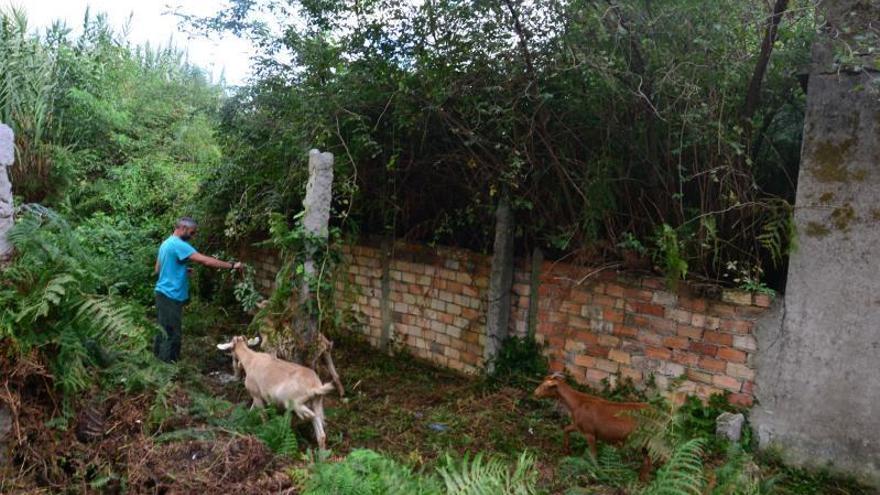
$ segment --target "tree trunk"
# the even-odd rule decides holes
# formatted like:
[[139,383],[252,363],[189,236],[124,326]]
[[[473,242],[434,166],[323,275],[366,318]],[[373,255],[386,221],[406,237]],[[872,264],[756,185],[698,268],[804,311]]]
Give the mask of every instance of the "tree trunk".
[[767,26],[760,53],[748,89],[742,113],[742,118],[748,127],[750,126],[749,122],[754,115],[760,100],[760,92],[764,76],[767,68],[774,44],[777,38],[778,29],[783,13],[787,10],[788,0],[777,0],[774,6],[773,11],[768,21]]

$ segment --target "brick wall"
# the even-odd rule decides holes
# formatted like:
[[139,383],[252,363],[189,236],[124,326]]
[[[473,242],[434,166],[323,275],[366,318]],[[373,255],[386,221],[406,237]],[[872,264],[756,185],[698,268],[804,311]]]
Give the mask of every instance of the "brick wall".
[[[681,377],[676,389],[704,397],[723,391],[731,391],[731,401],[750,406],[754,395],[754,321],[771,305],[769,296],[729,290],[722,291],[717,297],[701,297],[691,292],[683,283],[677,291],[669,291],[663,279],[650,276],[638,277],[547,261],[541,266],[536,337],[544,345],[553,370],[564,370],[583,383],[598,385],[605,379],[613,382],[623,376],[641,384],[653,377],[658,386],[666,389],[673,379]],[[360,245],[343,247],[343,262],[336,276],[336,308],[351,311],[359,328],[375,346],[380,343],[384,329],[382,288],[383,260],[388,262],[387,328],[390,342],[422,358],[462,372],[474,373],[482,369],[490,258],[470,251],[395,243],[386,259],[378,245]],[[515,269],[510,324],[511,333],[524,335],[528,325],[530,264],[521,259]],[[270,289],[279,261],[270,253],[262,252],[252,255],[261,289]]]

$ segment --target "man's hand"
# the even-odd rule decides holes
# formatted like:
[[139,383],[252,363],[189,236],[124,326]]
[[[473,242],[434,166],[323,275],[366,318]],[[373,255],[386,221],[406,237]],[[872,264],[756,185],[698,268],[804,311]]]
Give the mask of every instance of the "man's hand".
[[244,264],[240,262],[234,262],[232,268],[233,270],[237,270],[239,271],[243,270],[244,266]]

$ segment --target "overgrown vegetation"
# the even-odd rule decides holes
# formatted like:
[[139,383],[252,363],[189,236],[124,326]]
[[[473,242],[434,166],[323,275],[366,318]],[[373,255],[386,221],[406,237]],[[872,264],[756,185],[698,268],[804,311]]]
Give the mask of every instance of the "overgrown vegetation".
[[[591,262],[620,256],[619,243],[632,238],[653,252],[657,265],[672,279],[692,275],[732,284],[727,263],[734,261],[749,274],[760,270],[773,286],[791,242],[790,218],[800,145],[804,96],[795,74],[808,58],[815,22],[812,4],[793,0],[782,17],[765,74],[757,69],[768,61],[758,56],[770,17],[767,2],[734,0],[711,2],[684,0],[649,3],[632,0],[598,3],[577,1],[419,2],[338,0],[300,3],[277,0],[238,0],[211,19],[183,16],[196,31],[230,31],[253,38],[267,56],[256,59],[256,80],[235,92],[224,106],[220,128],[229,159],[202,187],[215,230],[229,242],[266,232],[272,212],[298,209],[305,181],[305,150],[316,146],[336,153],[337,218],[360,232],[488,250],[491,245],[494,209],[501,195],[508,196],[516,214],[518,251],[525,254],[538,245],[555,256]],[[232,210],[223,198],[235,198]]]
[[[229,361],[212,344],[246,330],[247,312],[260,300],[249,271],[243,279],[201,277],[186,318],[185,361],[172,366],[153,360],[149,345],[156,330],[150,318],[155,250],[176,216],[187,213],[206,219],[211,237],[200,250],[232,249],[261,237],[286,255],[274,294],[260,315],[288,325],[295,311],[320,316],[321,331],[341,326],[328,275],[338,255],[331,246],[345,234],[378,234],[487,250],[493,210],[501,195],[516,209],[518,250],[542,247],[554,256],[588,262],[630,254],[639,269],[661,268],[672,282],[694,275],[766,292],[792,244],[791,201],[802,122],[803,94],[794,76],[812,36],[813,9],[794,1],[783,19],[768,71],[753,94],[748,83],[766,20],[765,4],[756,1],[582,2],[454,2],[233,0],[231,8],[210,19],[186,19],[195,29],[236,31],[257,39],[264,51],[251,85],[233,90],[211,82],[174,47],[134,46],[98,16],[86,13],[80,36],[59,23],[41,32],[30,30],[22,10],[0,11],[0,119],[16,131],[14,258],[0,272],[0,401],[14,422],[13,470],[0,473],[0,491],[267,493],[295,490],[311,493],[587,493],[608,488],[643,494],[869,493],[853,480],[784,466],[775,456],[753,454],[751,434],[735,445],[714,437],[715,419],[727,402],[690,399],[676,409],[658,399],[627,447],[603,446],[594,460],[576,435],[574,456],[564,459],[559,445],[566,418],[530,393],[548,366],[534,337],[506,339],[491,378],[472,381],[403,356],[386,357],[347,334],[334,335],[346,365],[346,400],[328,399],[329,453],[312,451],[311,439],[287,412],[248,410],[242,386],[228,381]],[[317,146],[337,154],[334,218],[329,244],[309,237],[296,224],[305,182],[305,149]],[[623,380],[596,392],[618,401],[646,393]],[[636,470],[643,447],[660,465],[649,481],[638,482]],[[303,280],[318,297],[304,306],[290,305]],[[270,10],[282,30],[261,29],[258,14]],[[317,261],[319,275],[303,276],[305,254]]]

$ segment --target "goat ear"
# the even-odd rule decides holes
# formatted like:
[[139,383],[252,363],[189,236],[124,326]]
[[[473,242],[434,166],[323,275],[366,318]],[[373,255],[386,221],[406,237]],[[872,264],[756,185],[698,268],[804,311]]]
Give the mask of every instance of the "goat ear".
[[252,338],[247,341],[247,345],[251,347],[254,347],[260,344],[262,340],[261,336],[255,336],[257,337]]
[[227,342],[229,343],[218,344],[216,345],[217,349],[222,350],[228,350],[232,348],[233,347],[233,343],[231,342]]

